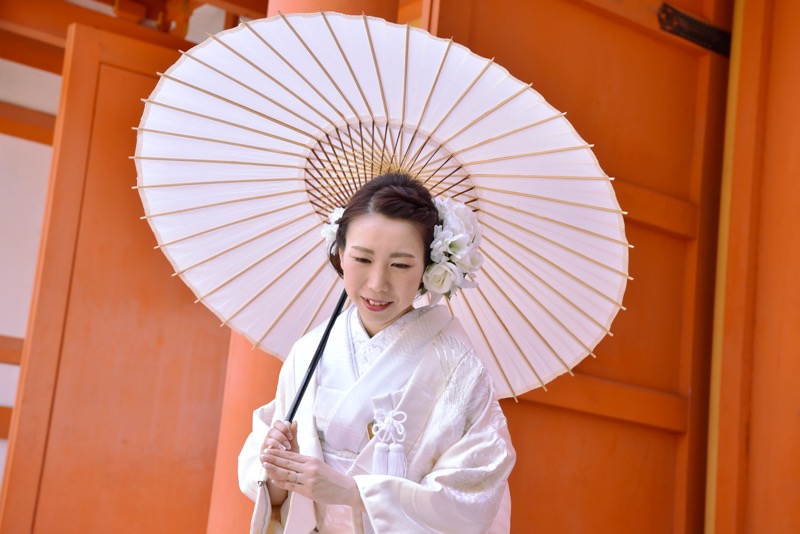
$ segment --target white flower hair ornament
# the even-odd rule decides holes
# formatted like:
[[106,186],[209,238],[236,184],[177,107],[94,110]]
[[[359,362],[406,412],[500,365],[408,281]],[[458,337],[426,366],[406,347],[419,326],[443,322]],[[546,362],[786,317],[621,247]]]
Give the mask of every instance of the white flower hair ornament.
[[454,295],[459,288],[473,288],[479,285],[472,279],[483,263],[483,256],[479,250],[481,235],[481,228],[476,216],[468,206],[452,199],[435,197],[434,201],[439,215],[439,222],[434,229],[434,239],[431,245],[431,263],[426,269],[423,275],[423,292],[431,292],[431,304],[437,303],[443,296],[448,299]]
[[336,240],[336,235],[339,227],[338,222],[344,214],[345,208],[343,207],[337,207],[329,214],[328,219],[329,223],[323,223],[321,231],[321,235],[326,239],[326,247],[329,248]]

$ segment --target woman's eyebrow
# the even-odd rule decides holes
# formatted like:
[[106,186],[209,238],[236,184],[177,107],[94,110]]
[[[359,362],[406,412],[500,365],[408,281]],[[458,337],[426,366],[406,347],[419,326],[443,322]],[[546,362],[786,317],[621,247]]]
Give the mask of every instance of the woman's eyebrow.
[[[409,258],[413,258],[417,257],[413,254],[405,252],[394,252],[389,255],[390,258],[400,257]],[[368,248],[356,245],[350,247],[363,253],[370,254],[374,255],[374,251]]]

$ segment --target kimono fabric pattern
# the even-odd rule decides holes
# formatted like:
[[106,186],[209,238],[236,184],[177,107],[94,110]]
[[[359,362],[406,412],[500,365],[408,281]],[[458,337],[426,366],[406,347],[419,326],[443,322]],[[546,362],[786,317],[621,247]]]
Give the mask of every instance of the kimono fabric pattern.
[[261,475],[259,452],[267,431],[274,420],[284,417],[323,330],[319,327],[297,341],[282,368],[275,400],[253,412],[253,429],[239,457],[239,478],[242,491],[256,502],[250,532],[396,532],[509,532],[510,504],[507,481],[516,457],[490,376],[476,355],[458,320],[451,317],[445,306],[432,305],[412,310],[370,339],[353,307],[343,312],[334,325],[322,359],[297,413],[299,453],[320,458],[341,472],[353,476],[367,512],[362,515],[343,505],[324,506],[292,492],[282,506],[273,510],[267,492],[257,484]]

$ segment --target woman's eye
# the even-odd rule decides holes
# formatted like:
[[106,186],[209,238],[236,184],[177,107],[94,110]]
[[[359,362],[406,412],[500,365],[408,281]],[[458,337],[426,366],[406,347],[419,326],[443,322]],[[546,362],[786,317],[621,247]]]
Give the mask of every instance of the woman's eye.
[[360,257],[353,257],[353,260],[358,263],[370,263],[370,261],[368,258]]
[[407,264],[396,264],[398,263],[394,264],[394,267],[402,269],[409,269],[411,266]]

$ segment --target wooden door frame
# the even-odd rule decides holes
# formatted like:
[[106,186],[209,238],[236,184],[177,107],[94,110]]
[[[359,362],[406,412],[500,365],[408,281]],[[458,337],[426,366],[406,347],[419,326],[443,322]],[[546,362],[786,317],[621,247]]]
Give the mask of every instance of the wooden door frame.
[[[41,483],[67,317],[71,285],[89,155],[97,92],[97,81],[103,64],[122,64],[129,70],[133,64],[141,74],[151,76],[160,68],[175,61],[175,52],[162,47],[72,23],[68,29],[64,76],[55,130],[55,143],[34,287],[30,319],[22,353],[18,401],[12,416],[8,453],[0,501],[0,532],[29,532],[33,530]],[[143,59],[139,51],[143,47],[152,47],[152,53]]]
[[[750,470],[751,461],[758,461],[759,451],[752,445],[759,440],[777,439],[781,436],[759,434],[759,428],[752,429],[753,420],[763,416],[754,405],[755,366],[764,358],[772,358],[772,354],[759,353],[757,346],[758,321],[763,315],[758,276],[760,255],[764,252],[760,243],[765,210],[774,210],[782,208],[762,199],[762,184],[781,178],[765,175],[764,167],[771,163],[764,151],[770,132],[768,124],[771,71],[776,40],[774,12],[780,1],[735,0],[734,26],[732,47],[720,221],[710,410],[705,533],[745,533],[750,525],[761,518],[752,509],[748,493],[753,491]],[[775,493],[782,493],[780,487],[774,487]],[[786,329],[792,328],[784,318]],[[793,401],[785,395],[787,403]]]

